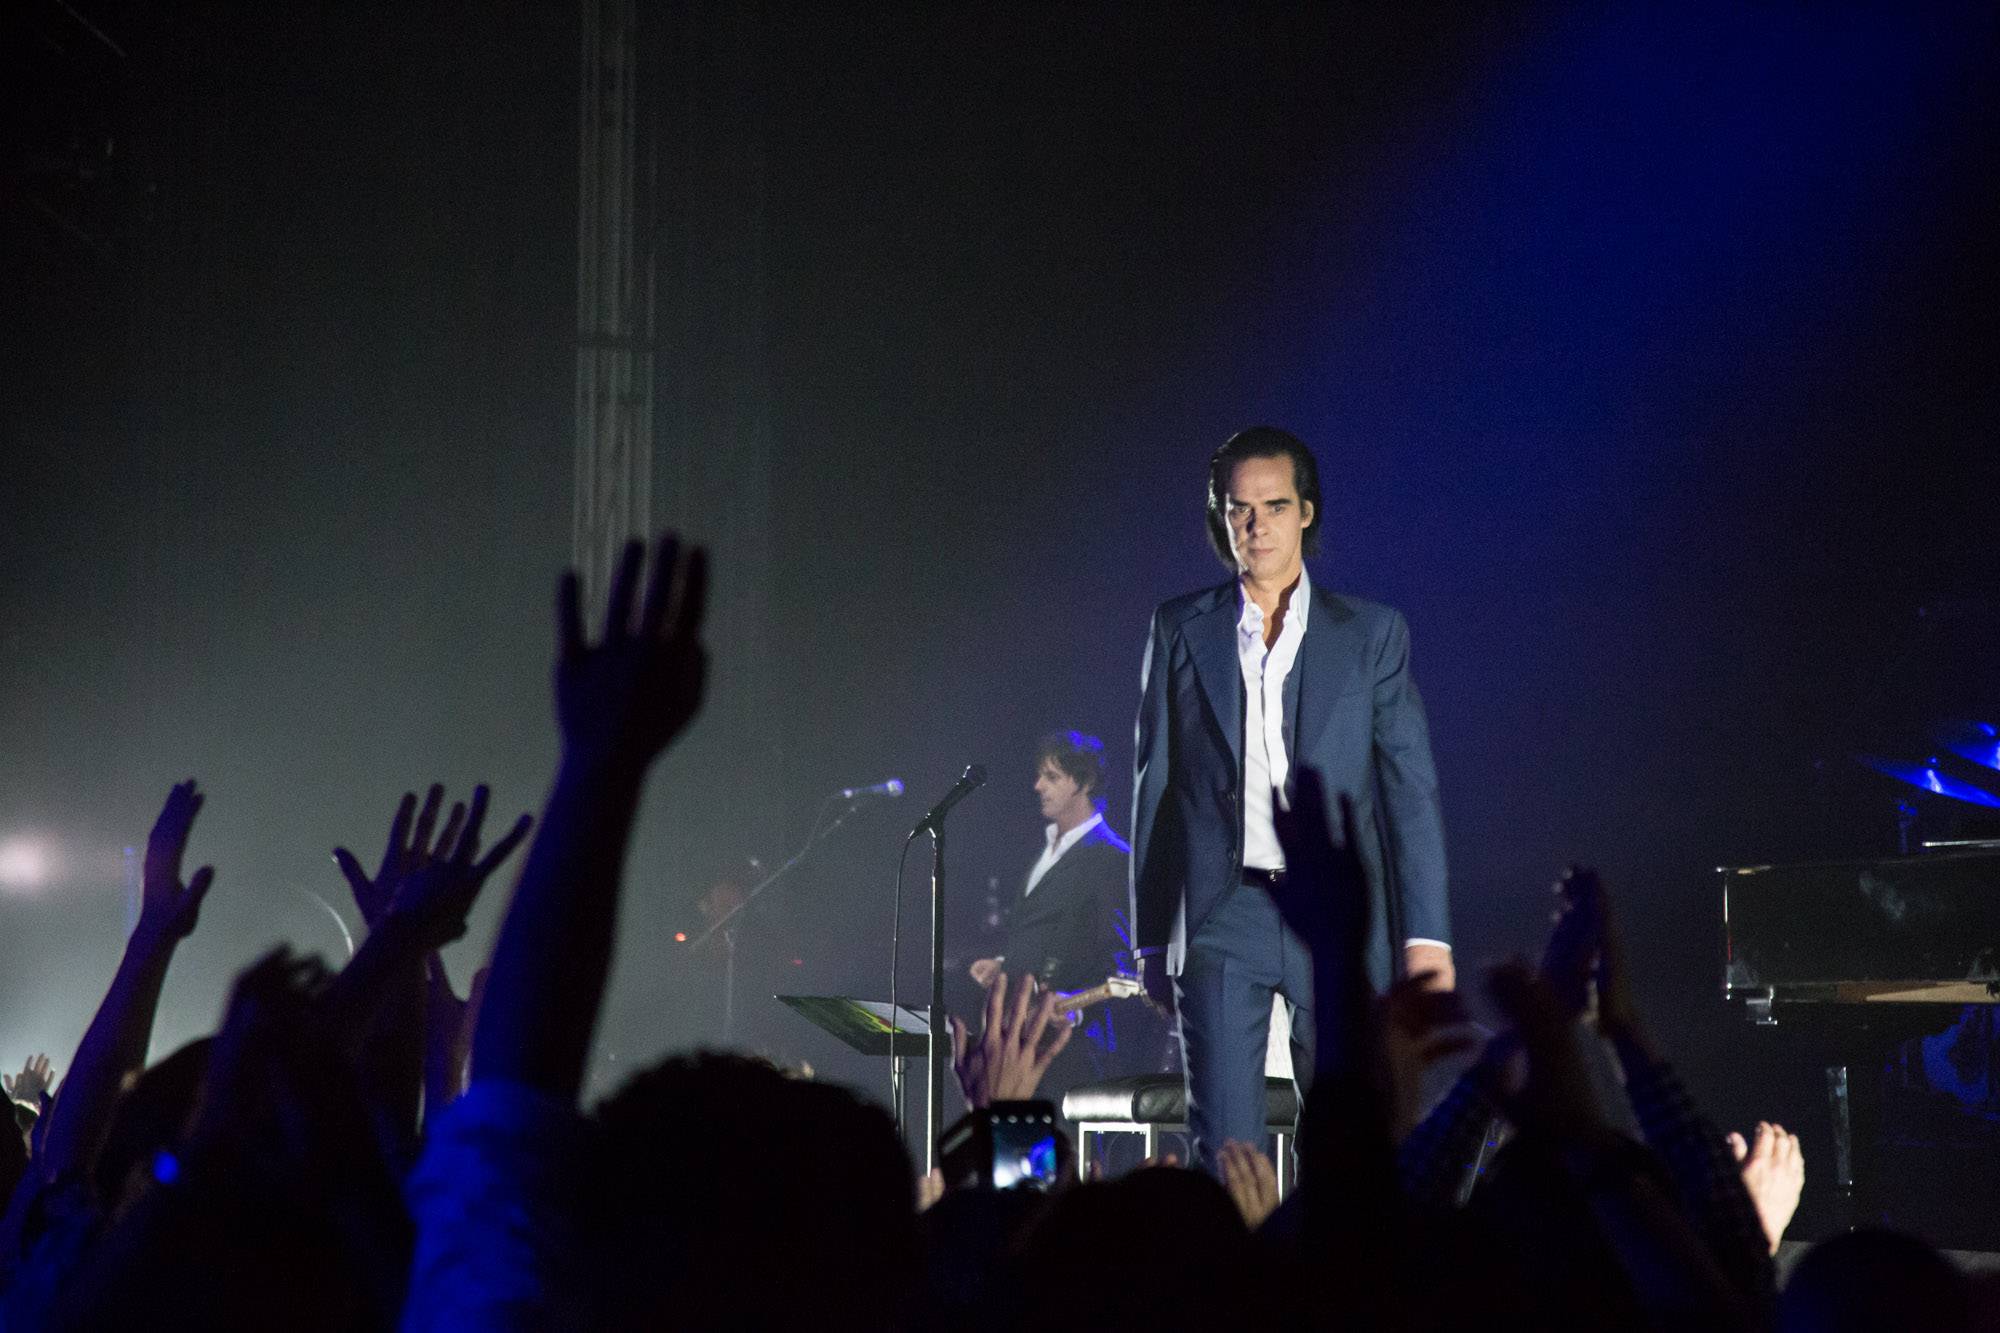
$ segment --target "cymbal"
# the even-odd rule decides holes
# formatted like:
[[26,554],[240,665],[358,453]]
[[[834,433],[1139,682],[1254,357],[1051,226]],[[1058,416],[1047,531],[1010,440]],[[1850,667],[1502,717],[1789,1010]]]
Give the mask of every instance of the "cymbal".
[[1984,769],[2000,772],[2000,728],[1986,722],[1964,721],[1952,723],[1940,729],[1936,737],[1936,744],[1954,755]]
[[1857,761],[1870,769],[1924,792],[1984,807],[2000,808],[2000,796],[1940,771],[1936,764],[1911,764],[1868,755],[1856,755]]

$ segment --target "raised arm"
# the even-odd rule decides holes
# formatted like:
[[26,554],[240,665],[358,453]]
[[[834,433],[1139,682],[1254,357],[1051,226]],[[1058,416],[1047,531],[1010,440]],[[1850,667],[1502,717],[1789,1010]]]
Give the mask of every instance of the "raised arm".
[[183,883],[182,864],[191,829],[204,801],[192,778],[172,789],[150,835],[143,865],[141,913],[109,990],[82,1039],[53,1110],[35,1166],[38,1179],[49,1182],[69,1171],[88,1169],[101,1146],[126,1078],[143,1068],[164,979],[177,945],[195,929],[199,907],[213,880],[213,868],[204,866]]
[[1695,1105],[1645,1031],[1630,984],[1623,941],[1611,899],[1595,871],[1574,868],[1560,886],[1568,915],[1583,914],[1596,930],[1595,973],[1598,1030],[1616,1054],[1634,1116],[1647,1142],[1664,1160],[1683,1210],[1734,1288],[1760,1309],[1768,1310],[1775,1300],[1775,1273],[1768,1236],[1725,1138]]
[[[1364,1080],[1389,1126],[1379,1088],[1378,1045],[1373,1029],[1374,994],[1366,965],[1371,896],[1359,847],[1353,802],[1347,794],[1328,793],[1319,774],[1310,768],[1299,770],[1289,810],[1274,798],[1274,823],[1289,869],[1272,891],[1285,921],[1309,946],[1313,970],[1316,1074]],[[1337,808],[1340,827],[1336,841],[1332,815]]]
[[982,1110],[996,1101],[1033,1100],[1049,1067],[1070,1041],[1074,1030],[1057,1016],[1058,992],[1037,989],[1032,974],[1023,973],[1011,982],[1013,998],[1009,1000],[1010,977],[1002,971],[995,976],[986,993],[985,1025],[979,1037],[973,1038],[958,1015],[949,1016],[954,1070],[969,1106]]
[[603,639],[594,645],[584,637],[577,577],[565,574],[559,595],[556,699],[563,749],[556,777],[493,954],[490,977],[474,1042],[473,1080],[497,1079],[529,1085],[567,1102],[576,1100],[612,954],[623,864],[644,778],[652,763],[692,720],[701,702],[707,662],[699,638],[707,585],[706,554],[668,535],[657,544],[643,600],[638,594],[647,554],[639,542],[628,543],[611,587]]
[[[412,1146],[417,1129],[422,1086],[423,1034],[416,1016],[424,1002],[423,961],[406,958],[390,977],[383,978],[384,999],[373,1008],[374,1018],[357,1054],[370,1113],[385,1144],[399,1156]],[[387,845],[375,876],[368,876],[353,853],[341,846],[331,853],[373,938],[386,915],[400,879],[429,859],[443,794],[442,785],[432,785],[419,813],[414,793],[404,794],[392,819]],[[452,844],[465,813],[463,805],[454,805],[437,845],[444,849]],[[364,964],[370,971],[380,959]],[[350,1043],[363,1034],[349,1033]]]
[[[1346,794],[1328,794],[1317,771],[1300,769],[1289,811],[1274,797],[1274,818],[1288,871],[1272,891],[1286,923],[1307,943],[1312,962],[1315,1070],[1301,1122],[1304,1221],[1309,1242],[1327,1262],[1348,1262],[1382,1273],[1391,1272],[1401,1215],[1385,1064],[1366,959],[1371,897],[1359,848],[1353,803]],[[1331,818],[1337,807],[1341,834],[1336,842]]]
[[1761,1309],[1739,1289],[1732,1286],[1660,1178],[1657,1157],[1614,1132],[1602,1118],[1577,1044],[1578,1028],[1550,983],[1517,963],[1493,970],[1488,989],[1497,1007],[1511,1022],[1527,1053],[1527,1082],[1508,1108],[1526,1143],[1537,1149],[1545,1166],[1561,1171],[1583,1202],[1640,1305],[1653,1313],[1660,1327],[1746,1329],[1762,1326]]
[[[482,857],[479,845],[489,801],[488,787],[476,787],[469,811],[456,809],[433,848],[427,820],[420,820],[413,840],[374,886],[384,895],[368,939],[329,987],[321,1002],[337,1041],[353,1056],[382,1035],[385,1007],[409,1000],[406,984],[414,978],[417,1004],[395,1015],[400,1036],[416,1036],[415,1062],[398,1073],[409,1081],[408,1093],[415,1093],[422,1075],[422,1008],[425,959],[465,932],[467,915],[486,881],[525,838],[533,821],[526,813]],[[426,810],[434,815],[440,791],[434,788]]]

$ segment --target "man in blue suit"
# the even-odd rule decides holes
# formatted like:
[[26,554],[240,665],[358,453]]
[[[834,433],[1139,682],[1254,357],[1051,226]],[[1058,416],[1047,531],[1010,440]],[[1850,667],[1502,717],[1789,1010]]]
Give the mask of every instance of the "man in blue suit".
[[1273,823],[1273,801],[1289,804],[1300,768],[1316,770],[1327,798],[1352,797],[1372,896],[1367,957],[1372,982],[1382,988],[1396,971],[1434,974],[1432,985],[1453,985],[1442,822],[1426,717],[1409,669],[1408,625],[1395,610],[1315,586],[1303,564],[1317,546],[1321,501],[1315,459],[1302,442],[1282,429],[1254,427],[1234,435],[1211,459],[1207,515],[1210,542],[1234,576],[1228,583],[1168,600],[1153,615],[1136,730],[1132,874],[1134,944],[1149,997],[1179,1009],[1194,1154],[1211,1169],[1225,1141],[1266,1145],[1265,1055],[1274,992],[1289,1005],[1294,1072],[1302,1098],[1313,1066],[1312,971],[1303,943],[1282,923],[1271,892],[1286,870]]

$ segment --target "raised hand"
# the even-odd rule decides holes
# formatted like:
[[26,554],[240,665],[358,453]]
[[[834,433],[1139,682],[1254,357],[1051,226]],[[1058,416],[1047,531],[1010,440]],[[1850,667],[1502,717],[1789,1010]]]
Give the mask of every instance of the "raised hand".
[[409,921],[427,948],[439,948],[463,935],[469,910],[488,878],[526,837],[534,820],[524,812],[483,857],[479,856],[479,841],[491,793],[484,784],[477,786],[461,826],[456,809],[436,847],[398,880],[388,907],[388,915]]
[[1568,893],[1595,916],[1597,935],[1597,953],[1594,974],[1597,1024],[1600,1034],[1623,1049],[1650,1059],[1655,1055],[1643,1027],[1632,990],[1623,939],[1609,895],[1594,872],[1586,872],[1568,880]]
[[150,937],[174,942],[186,938],[196,926],[199,908],[214,878],[213,867],[203,865],[186,884],[182,880],[182,863],[193,824],[206,798],[197,793],[194,778],[173,787],[150,834],[143,866],[139,929]]
[[1576,1028],[1549,985],[1517,960],[1495,967],[1488,975],[1488,995],[1511,1023],[1528,1058],[1527,1080],[1520,1093],[1509,1100],[1508,1112],[1520,1127],[1563,1140],[1587,1137],[1603,1128],[1604,1122],[1576,1038]]
[[439,935],[433,949],[461,936],[465,927],[465,917],[484,882],[526,836],[534,821],[524,813],[484,858],[475,859],[491,792],[484,784],[475,788],[470,808],[454,803],[441,830],[432,839],[443,796],[442,785],[431,786],[419,811],[413,794],[405,793],[395,813],[379,872],[371,879],[347,848],[334,848],[333,857],[347,881],[365,921],[373,928],[393,912],[421,923],[425,936]]
[[705,681],[706,655],[699,641],[707,594],[707,559],[701,547],[684,547],[669,533],[658,540],[643,600],[637,594],[646,556],[643,544],[629,541],[612,580],[602,640],[593,646],[585,639],[579,581],[574,571],[564,575],[559,592],[559,651],[556,669],[557,712],[567,757],[626,770],[641,769],[670,744],[699,709]]
[[344,847],[334,848],[333,859],[348,882],[357,907],[368,927],[375,927],[387,911],[400,881],[452,845],[466,813],[463,804],[454,804],[442,834],[432,841],[444,787],[434,783],[427,793],[420,814],[414,793],[404,794],[392,819],[387,844],[375,877],[367,876],[354,854]]
[[707,593],[705,553],[669,535],[660,538],[644,599],[637,595],[646,550],[637,542],[628,544],[613,582],[602,641],[593,645],[585,638],[578,579],[565,574],[560,590],[555,694],[564,753],[492,956],[492,980],[475,1033],[473,1077],[526,1083],[568,1102],[579,1093],[616,936],[620,882],[647,768],[693,718],[701,702],[707,659],[699,640]]
[[1731,1131],[1726,1141],[1740,1168],[1741,1178],[1761,1221],[1773,1256],[1797,1207],[1804,1184],[1804,1162],[1798,1138],[1774,1123],[1758,1122],[1753,1143],[1747,1143],[1742,1135]]
[[127,1079],[142,1070],[163,983],[178,945],[196,926],[200,904],[213,881],[213,867],[204,866],[183,883],[182,866],[191,829],[204,801],[192,779],[172,788],[149,836],[142,872],[142,897],[139,918],[104,998],[71,1059],[62,1098],[36,1128],[45,1137],[36,1161],[44,1180],[57,1180],[66,1171],[88,1170],[103,1143]]
[[1358,966],[1365,944],[1371,911],[1366,870],[1360,856],[1353,802],[1345,792],[1337,797],[1342,834],[1337,842],[1328,818],[1329,806],[1320,776],[1311,769],[1300,769],[1295,777],[1295,795],[1288,808],[1273,793],[1274,826],[1285,855],[1286,872],[1274,890],[1275,901],[1286,922],[1316,953],[1328,949],[1327,962],[1344,953],[1353,953]]
[[1582,1017],[1591,1009],[1593,984],[1601,953],[1605,903],[1602,886],[1594,870],[1572,864],[1552,888],[1557,904],[1552,915],[1552,927],[1538,972],[1564,1013],[1571,1017]]
[[969,1105],[981,1109],[997,1101],[1032,1099],[1050,1065],[1070,1041],[1074,1031],[1066,1022],[1056,1021],[1057,992],[1044,990],[1038,1003],[1032,978],[1024,975],[1014,986],[1015,998],[1009,1005],[1010,978],[1002,971],[987,990],[984,1032],[974,1043],[965,1026],[956,1016],[950,1017],[954,1068]]
[[9,1099],[40,1110],[42,1098],[52,1086],[51,1065],[47,1054],[36,1054],[25,1061],[21,1074],[0,1077],[0,1085]]

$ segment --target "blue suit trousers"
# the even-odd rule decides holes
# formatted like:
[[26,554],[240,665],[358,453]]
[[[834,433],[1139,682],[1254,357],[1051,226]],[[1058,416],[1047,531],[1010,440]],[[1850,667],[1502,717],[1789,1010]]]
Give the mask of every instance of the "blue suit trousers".
[[1290,1019],[1293,1068],[1301,1107],[1313,1072],[1312,960],[1304,942],[1284,924],[1268,890],[1257,883],[1238,883],[1210,911],[1188,944],[1184,967],[1175,981],[1187,1091],[1191,1146],[1196,1162],[1213,1173],[1217,1170],[1217,1152],[1227,1140],[1243,1141],[1269,1154],[1265,1067],[1274,993],[1285,998]]

